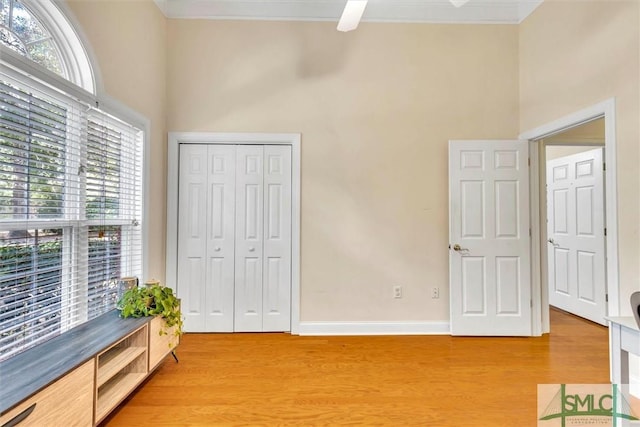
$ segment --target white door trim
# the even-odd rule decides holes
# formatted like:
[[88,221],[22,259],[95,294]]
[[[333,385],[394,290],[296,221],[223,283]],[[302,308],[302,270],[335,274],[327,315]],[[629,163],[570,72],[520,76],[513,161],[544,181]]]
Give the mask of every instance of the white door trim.
[[168,137],[167,199],[166,275],[166,285],[176,291],[177,277],[178,209],[179,150],[179,144],[223,144],[246,145],[290,145],[292,150],[292,201],[292,215],[291,314],[291,334],[298,334],[300,322],[300,196],[301,135],[296,133],[238,133],[194,132],[169,132]]
[[549,136],[601,117],[605,117],[605,157],[606,165],[605,194],[605,226],[607,230],[606,251],[608,302],[608,316],[618,316],[620,311],[618,244],[617,177],[615,98],[611,98],[604,101],[520,134],[519,138],[530,140],[531,167],[530,172],[531,191],[532,263],[533,335],[537,336],[550,331],[547,275],[546,264],[546,246],[540,243],[546,241],[546,227],[540,227],[540,217],[543,213],[542,209],[546,209],[545,202],[539,198],[539,190],[544,187],[544,180],[539,171],[546,160],[541,150],[539,140]]

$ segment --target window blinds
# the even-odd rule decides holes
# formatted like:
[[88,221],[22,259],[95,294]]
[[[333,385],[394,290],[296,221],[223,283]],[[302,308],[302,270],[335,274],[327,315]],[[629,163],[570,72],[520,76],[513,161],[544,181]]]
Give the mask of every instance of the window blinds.
[[143,133],[127,123],[30,78],[2,67],[0,71],[0,361],[8,357],[114,308],[116,303],[117,279],[126,276],[140,276],[142,272],[142,158]]

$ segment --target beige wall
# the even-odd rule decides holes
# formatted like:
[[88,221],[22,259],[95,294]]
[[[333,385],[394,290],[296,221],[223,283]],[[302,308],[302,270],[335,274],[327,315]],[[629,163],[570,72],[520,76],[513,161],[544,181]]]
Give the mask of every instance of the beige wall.
[[549,136],[544,139],[545,143],[566,143],[570,144],[581,143],[587,144],[591,143],[596,144],[605,144],[605,122],[604,118],[600,118],[569,129],[560,133]]
[[[600,118],[543,139],[546,146],[546,159],[547,161],[562,157],[580,153],[594,149],[604,145],[605,141],[605,122],[604,118]],[[546,145],[548,144],[564,144],[562,145]]]
[[[338,34],[333,23],[308,23],[166,20],[150,1],[74,1],[70,3],[97,56],[106,92],[151,119],[150,275],[164,279],[166,181],[166,131],[301,132],[302,140],[302,320],[448,320],[447,140],[461,138],[507,138],[614,96],[617,104],[620,259],[623,300],[638,285],[640,251],[638,234],[640,194],[639,156],[639,2],[547,0],[520,26],[491,26],[364,24],[354,33]],[[404,298],[392,300],[391,285],[403,285]],[[433,286],[442,288],[439,301],[429,298]]]
[[581,153],[587,151],[594,150],[600,147],[595,146],[571,145],[564,145],[562,146],[546,146],[546,160],[548,161],[563,157]]
[[636,1],[578,1],[546,0],[535,12],[520,25],[520,131],[528,130],[612,97],[616,97],[616,111],[619,244],[621,303],[622,314],[631,314],[628,300],[630,293],[638,289],[640,249],[639,229],[640,221],[640,177],[638,165],[640,158],[640,111],[639,107],[640,57],[640,3]]
[[166,70],[166,19],[151,0],[123,1],[92,1],[81,0],[68,2],[90,44],[102,76],[104,91],[110,96],[150,119],[150,168],[149,217],[148,268],[149,276],[164,280],[165,270],[166,200]]
[[[169,131],[298,132],[302,134],[301,316],[304,321],[411,320],[449,320],[448,251],[447,140],[458,138],[512,138],[517,135],[518,103],[517,26],[491,26],[362,24],[355,33],[337,33],[334,23],[234,22],[187,20],[169,20]],[[392,285],[403,285],[403,299],[392,299]],[[440,299],[431,299],[431,287],[441,287]]]

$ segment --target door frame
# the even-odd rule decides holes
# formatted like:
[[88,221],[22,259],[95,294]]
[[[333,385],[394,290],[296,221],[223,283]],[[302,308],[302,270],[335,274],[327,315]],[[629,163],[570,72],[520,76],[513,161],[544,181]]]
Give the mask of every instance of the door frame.
[[292,176],[291,187],[292,224],[291,261],[291,334],[298,334],[300,323],[300,224],[301,145],[301,135],[297,133],[229,133],[207,132],[169,132],[168,137],[167,188],[167,225],[166,248],[166,285],[175,291],[177,290],[178,222],[179,150],[181,144],[217,144],[240,145],[291,145]]
[[531,256],[532,316],[533,336],[539,336],[550,331],[548,288],[547,245],[542,243],[547,241],[546,227],[541,227],[542,221],[546,219],[546,198],[540,192],[545,189],[546,181],[545,175],[546,161],[542,139],[599,118],[605,118],[605,159],[606,163],[605,194],[605,226],[607,231],[606,246],[606,276],[608,298],[607,309],[607,316],[618,316],[620,311],[618,241],[616,136],[615,105],[615,98],[611,98],[520,134],[519,138],[529,140],[529,145],[531,164],[530,170],[531,245]]

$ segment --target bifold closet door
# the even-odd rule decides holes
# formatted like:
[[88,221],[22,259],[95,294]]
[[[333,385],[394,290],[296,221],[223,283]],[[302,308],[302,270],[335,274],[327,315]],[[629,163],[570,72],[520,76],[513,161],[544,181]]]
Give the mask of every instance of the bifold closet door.
[[180,147],[180,164],[178,239],[178,295],[182,300],[182,310],[185,320],[184,330],[190,332],[233,332],[234,315],[235,199],[235,145],[197,145],[185,144]]
[[236,154],[236,224],[235,331],[243,332],[270,331],[290,331],[291,247],[291,150],[289,146],[266,146],[238,146]]
[[265,167],[264,182],[264,247],[263,270],[263,331],[291,331],[291,280],[292,250],[292,171],[291,146],[283,146],[265,145],[264,150]]
[[185,317],[185,332],[239,332],[290,331],[291,254],[291,146],[233,145],[201,145],[185,144],[180,147],[180,162],[178,246],[178,295],[182,300],[183,313]]

